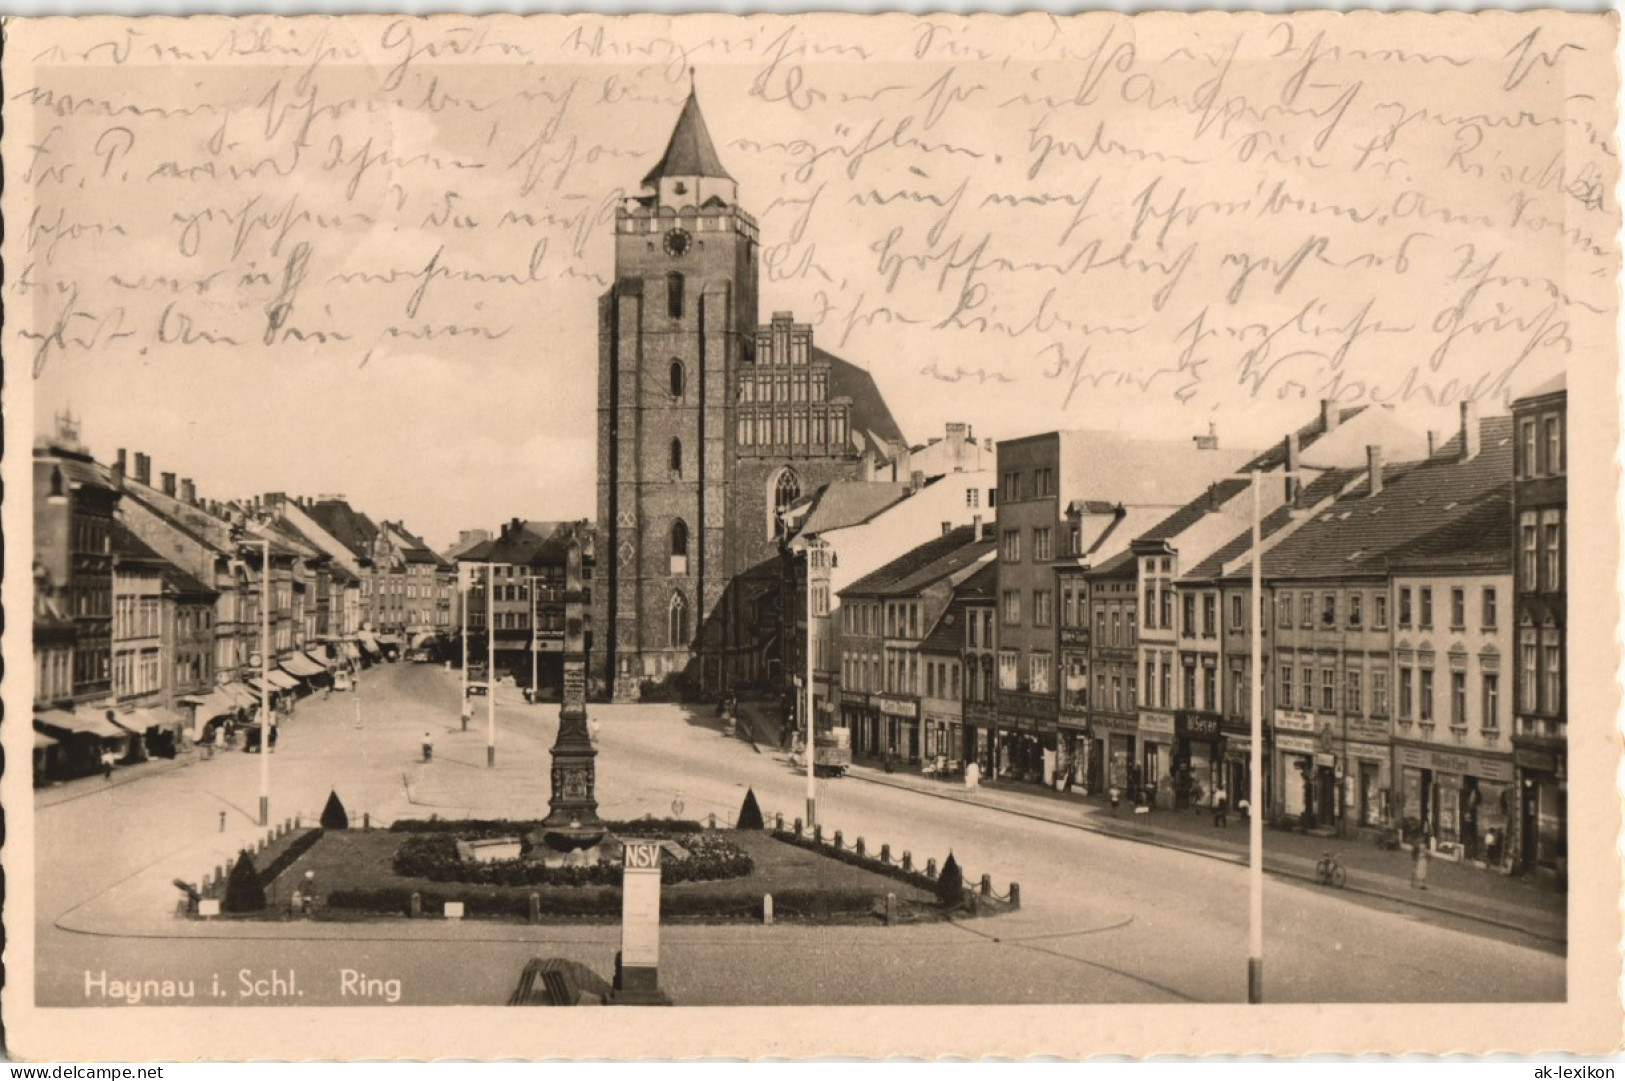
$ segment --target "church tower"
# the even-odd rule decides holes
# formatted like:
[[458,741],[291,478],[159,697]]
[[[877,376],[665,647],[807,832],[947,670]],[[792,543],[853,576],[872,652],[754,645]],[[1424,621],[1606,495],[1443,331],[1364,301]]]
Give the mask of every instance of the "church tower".
[[700,672],[701,641],[716,636],[719,603],[734,569],[726,540],[733,456],[730,398],[734,372],[754,350],[758,296],[758,223],[737,206],[737,184],[721,163],[692,87],[662,156],[616,213],[614,282],[599,304],[598,475],[599,568],[593,592],[594,624],[604,645],[594,651],[596,671],[618,702],[636,700],[641,681],[686,671],[698,682],[714,687],[717,673]]

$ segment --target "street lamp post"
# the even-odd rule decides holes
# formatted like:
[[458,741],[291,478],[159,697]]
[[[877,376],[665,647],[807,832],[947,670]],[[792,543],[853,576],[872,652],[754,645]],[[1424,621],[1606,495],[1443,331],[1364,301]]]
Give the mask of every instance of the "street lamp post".
[[805,644],[805,686],[804,705],[807,731],[806,742],[806,792],[808,831],[813,830],[817,823],[816,802],[814,689],[814,629],[813,574],[815,563],[820,562],[815,553],[828,554],[828,545],[819,538],[809,538],[806,549],[806,612],[807,630]]
[[270,628],[271,595],[270,586],[270,573],[271,567],[270,540],[267,536],[254,540],[244,539],[240,534],[233,537],[240,546],[258,546],[261,551],[261,631],[260,648],[261,670],[260,707],[260,765],[259,826],[264,827],[269,825],[270,780],[269,765],[272,717],[270,699],[271,689],[269,666],[271,657]]
[[466,567],[470,573],[465,577],[460,567],[458,578],[460,604],[461,632],[459,643],[461,658],[460,689],[460,722],[462,731],[467,731],[470,715],[468,665],[468,641],[469,637],[468,614],[470,589],[469,585],[475,565],[471,564]]
[[524,579],[529,600],[529,618],[531,634],[532,671],[531,690],[531,700],[533,705],[539,702],[539,655],[540,649],[539,636],[540,632],[538,583],[548,580],[544,575],[526,575]]

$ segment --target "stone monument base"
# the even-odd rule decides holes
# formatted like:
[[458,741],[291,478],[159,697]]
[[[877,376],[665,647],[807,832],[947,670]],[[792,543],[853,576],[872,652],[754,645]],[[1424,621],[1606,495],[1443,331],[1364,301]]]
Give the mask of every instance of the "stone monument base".
[[610,1005],[649,1006],[673,1006],[673,1000],[658,985],[658,969],[650,966],[623,966],[620,953],[616,953],[616,973],[612,989],[606,1001]]

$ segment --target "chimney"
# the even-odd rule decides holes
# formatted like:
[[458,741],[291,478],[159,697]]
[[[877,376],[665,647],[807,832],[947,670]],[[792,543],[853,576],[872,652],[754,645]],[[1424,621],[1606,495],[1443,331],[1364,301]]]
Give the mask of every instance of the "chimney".
[[924,486],[925,476],[923,472],[917,470],[910,473],[909,482],[909,489],[910,493],[915,493],[921,490]]
[[1374,497],[1382,492],[1383,484],[1383,453],[1380,445],[1367,445],[1368,495]]
[[1461,417],[1461,439],[1462,445],[1460,461],[1467,462],[1477,457],[1480,449],[1480,437],[1477,401],[1465,400],[1460,403]]
[[954,529],[952,521],[945,520],[941,522],[941,535],[946,536]]
[[1329,433],[1337,429],[1340,423],[1340,415],[1341,411],[1333,399],[1322,399],[1321,404],[1321,414],[1322,432]]
[[1428,448],[1427,453],[1430,459],[1437,453],[1438,445],[1438,433],[1430,429],[1427,433],[1427,444]]
[[135,480],[142,485],[151,486],[151,460],[149,456],[139,451],[135,455]]
[[1295,430],[1287,436],[1285,442],[1285,469],[1289,474],[1285,481],[1285,497],[1287,501],[1296,504],[1301,487],[1299,478],[1290,475],[1298,470],[1300,454],[1300,437]]
[[127,460],[127,453],[124,448],[120,448],[112,466],[112,477],[115,487],[122,488],[126,472]]
[[1215,512],[1219,510],[1219,503],[1216,483],[1210,483],[1207,490],[1207,496],[1208,512]]
[[182,501],[188,505],[196,506],[196,493],[194,481],[190,478],[182,478],[180,482],[180,497]]
[[162,490],[164,495],[171,497],[175,497],[177,493],[176,489],[177,475],[172,472],[163,472],[161,476]]
[[972,541],[978,541],[982,539],[983,531],[983,521],[982,516],[978,514],[973,516],[972,525]]
[[995,453],[995,445],[993,439],[989,437],[983,440],[983,447],[985,453]]
[[1207,434],[1193,437],[1197,450],[1217,450],[1219,446],[1215,423],[1210,420]]

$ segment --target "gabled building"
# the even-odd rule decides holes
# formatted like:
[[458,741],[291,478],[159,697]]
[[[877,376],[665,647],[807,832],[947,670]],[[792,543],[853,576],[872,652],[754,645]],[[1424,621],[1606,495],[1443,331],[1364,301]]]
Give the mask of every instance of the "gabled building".
[[[1498,723],[1487,743],[1482,711],[1481,692],[1499,699],[1500,658],[1511,648],[1500,614],[1503,571],[1465,531],[1486,529],[1503,538],[1511,532],[1509,492],[1512,463],[1511,421],[1505,417],[1479,418],[1470,402],[1463,406],[1460,433],[1430,458],[1392,463],[1373,453],[1363,481],[1316,510],[1309,520],[1265,554],[1263,562],[1274,614],[1273,812],[1298,818],[1310,826],[1351,834],[1359,828],[1409,825],[1411,834],[1424,829],[1446,855],[1460,855],[1463,791],[1469,804],[1512,778],[1510,739]],[[1485,590],[1496,591],[1488,610],[1496,626],[1483,625]],[[1439,564],[1442,545],[1462,553]]]
[[[832,622],[844,687],[863,687],[864,702],[842,698],[845,726],[852,730],[853,751],[918,762],[925,749],[925,734],[921,726],[922,669],[919,648],[951,601],[954,588],[990,558],[991,542],[978,538],[979,525],[948,529],[839,590],[839,616]],[[947,754],[953,749],[950,734],[932,729],[933,754]]]

